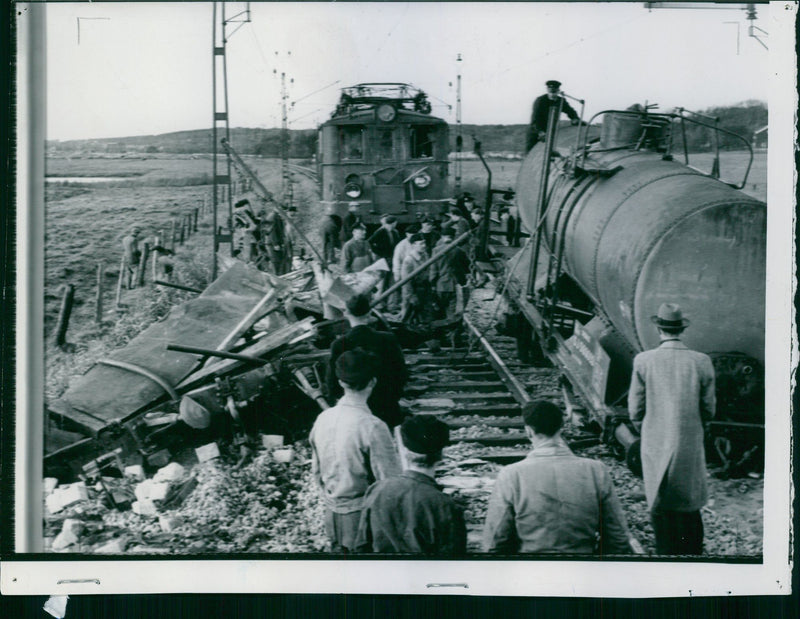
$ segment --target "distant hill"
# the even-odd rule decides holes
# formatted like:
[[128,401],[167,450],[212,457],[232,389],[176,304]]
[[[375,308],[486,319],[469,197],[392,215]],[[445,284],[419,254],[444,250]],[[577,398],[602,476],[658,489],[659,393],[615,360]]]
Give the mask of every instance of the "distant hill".
[[[53,151],[148,152],[181,153],[209,153],[212,149],[212,129],[200,129],[155,135],[125,137],[89,140],[47,141],[47,148]],[[463,124],[462,129],[463,142],[462,152],[472,152],[474,147],[473,135],[479,140],[485,153],[520,153],[524,148],[527,125],[477,125]],[[748,139],[752,139],[754,132],[767,125],[767,105],[759,101],[748,101],[732,106],[713,108],[702,112],[707,115],[719,117],[721,127],[742,135]],[[261,155],[267,157],[279,157],[281,152],[281,129],[267,129],[233,128],[230,132],[231,142],[239,153]],[[294,158],[310,158],[316,151],[317,132],[313,129],[289,130],[289,155]],[[709,150],[714,147],[710,130],[688,124],[686,138],[689,149],[694,152]],[[721,148],[743,148],[742,142],[723,134],[720,140]],[[456,127],[451,125],[450,136],[451,152],[456,150]]]

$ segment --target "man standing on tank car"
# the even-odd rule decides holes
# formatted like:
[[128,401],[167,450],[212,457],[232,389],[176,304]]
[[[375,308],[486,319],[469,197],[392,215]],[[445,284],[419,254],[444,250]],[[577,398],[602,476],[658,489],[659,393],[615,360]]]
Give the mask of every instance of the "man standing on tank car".
[[500,471],[489,501],[483,533],[483,548],[485,552],[510,554],[525,553],[628,554],[633,551],[624,514],[609,473],[604,464],[596,460],[575,456],[562,438],[563,414],[559,407],[548,401],[541,400],[525,403],[522,413],[526,434],[532,443],[532,450],[524,460],[510,465]]
[[548,120],[551,106],[560,106],[561,112],[567,114],[573,125],[577,125],[579,121],[579,115],[560,94],[561,81],[553,80],[546,81],[547,93],[536,98],[533,105],[531,120],[526,139],[526,152],[531,150],[539,141],[544,141],[547,130]]
[[442,458],[442,449],[449,443],[449,430],[447,425],[434,417],[417,415],[407,418],[395,432],[403,473],[377,482],[368,489],[365,496],[357,540],[359,551],[383,553],[408,553],[451,556],[464,554],[466,550],[466,529],[463,512],[451,497],[445,495],[435,481],[435,466]]
[[370,353],[357,349],[347,351],[338,357],[335,364],[336,377],[344,393],[335,406],[324,411],[317,417],[309,436],[312,453],[312,473],[321,491],[325,507],[325,528],[331,543],[333,552],[352,552],[356,550],[356,541],[364,494],[372,483],[400,473],[400,466],[390,431],[386,424],[371,413],[367,402],[377,382],[376,373],[377,360]]
[[715,376],[711,359],[705,354],[690,350],[679,338],[689,323],[676,303],[663,303],[652,320],[658,329],[660,341],[658,348],[640,353],[635,357],[628,399],[629,414],[636,427],[641,429],[641,455],[645,492],[655,533],[657,553],[667,555],[698,555],[703,551],[703,526],[700,510],[707,502],[706,467],[704,449],[704,425],[711,420],[715,412]]
[[366,294],[358,294],[348,299],[344,313],[351,327],[349,331],[335,340],[331,346],[331,353],[326,378],[328,396],[332,399],[338,398],[343,392],[335,373],[336,362],[344,352],[360,348],[372,354],[376,359],[376,384],[368,399],[369,408],[375,416],[382,420],[390,427],[394,427],[402,421],[404,414],[399,404],[408,375],[402,350],[394,334],[389,332],[377,331],[370,326],[370,300]]

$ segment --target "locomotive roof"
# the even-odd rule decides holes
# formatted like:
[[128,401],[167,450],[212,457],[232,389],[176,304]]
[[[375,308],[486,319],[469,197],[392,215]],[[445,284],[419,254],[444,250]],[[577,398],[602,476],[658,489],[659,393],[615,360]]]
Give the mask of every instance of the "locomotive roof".
[[389,104],[401,113],[411,113],[421,116],[430,116],[431,106],[426,93],[410,84],[400,83],[363,83],[343,88],[338,105],[332,114],[331,119],[350,118],[362,112],[371,112],[380,105]]

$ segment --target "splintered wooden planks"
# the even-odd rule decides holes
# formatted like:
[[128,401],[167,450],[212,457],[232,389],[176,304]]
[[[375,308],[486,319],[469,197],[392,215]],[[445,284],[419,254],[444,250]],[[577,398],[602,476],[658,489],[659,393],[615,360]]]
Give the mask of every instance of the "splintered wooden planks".
[[[271,288],[268,278],[261,271],[238,262],[220,276],[199,296],[173,308],[165,320],[153,324],[123,348],[109,356],[110,360],[141,367],[174,386],[196,369],[200,359],[198,355],[167,350],[167,343],[178,342],[187,346],[214,349],[221,345]],[[102,420],[108,423],[125,418],[141,410],[165,394],[165,390],[155,381],[143,375],[126,369],[97,364],[71,386],[62,397],[63,402],[54,402],[50,409],[68,417],[95,433]],[[88,418],[98,420],[89,427],[80,421]]]

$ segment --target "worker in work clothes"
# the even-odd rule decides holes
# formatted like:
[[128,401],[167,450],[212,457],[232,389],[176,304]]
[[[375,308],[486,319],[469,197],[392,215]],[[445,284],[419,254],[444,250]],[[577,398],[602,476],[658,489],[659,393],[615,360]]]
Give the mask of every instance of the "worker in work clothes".
[[435,481],[435,465],[442,460],[442,449],[449,443],[449,430],[446,424],[432,416],[413,416],[406,419],[396,431],[398,449],[403,472],[399,475],[376,482],[368,490],[365,496],[357,540],[358,549],[365,552],[390,553],[410,553],[432,555],[460,555],[466,552],[466,527],[462,510],[451,497],[445,495]]
[[419,224],[413,223],[408,225],[405,231],[405,237],[397,243],[392,256],[392,274],[395,282],[400,281],[403,262],[411,250],[410,238],[415,234],[419,233],[421,228]]
[[441,236],[438,230],[437,231],[439,221],[433,216],[427,216],[422,222],[420,232],[425,239],[426,251],[427,255],[431,256],[435,247]]
[[[466,286],[470,265],[468,256],[461,247],[455,247],[446,256],[432,264],[429,271],[429,277],[437,308],[437,319],[452,319],[458,314],[458,288]],[[440,243],[434,248],[434,255],[441,253],[454,239],[453,227],[446,225],[442,227]]]
[[326,216],[323,220],[321,232],[323,243],[323,256],[326,262],[333,263],[336,261],[336,250],[340,248],[340,235],[342,223],[341,219],[337,214],[334,206],[330,205]]
[[234,204],[233,219],[234,230],[233,234],[234,254],[246,263],[255,262],[257,257],[257,250],[259,222],[254,213],[248,199],[241,199]]
[[453,227],[455,236],[458,237],[471,230],[470,224],[468,222],[456,207],[450,209],[449,214],[449,225]]
[[359,349],[345,351],[335,362],[336,377],[344,392],[335,406],[324,411],[317,417],[309,436],[312,453],[312,473],[320,488],[325,506],[325,528],[334,552],[352,552],[356,550],[356,541],[364,494],[372,483],[400,473],[400,466],[389,428],[370,412],[367,401],[376,384],[377,359],[369,353]]
[[[405,283],[402,287],[401,321],[407,324],[426,324],[432,320],[433,311],[431,290],[427,272],[422,271]],[[427,258],[425,251],[425,241],[421,234],[417,233],[409,238],[409,250],[403,261],[400,274],[402,280],[406,280]]]
[[353,201],[348,204],[348,210],[343,219],[340,237],[342,246],[353,237],[352,231],[356,224],[363,222],[360,215],[360,203]]
[[563,414],[559,407],[549,401],[535,401],[524,404],[522,413],[526,433],[532,444],[532,450],[524,460],[510,465],[500,471],[489,501],[483,533],[483,551],[508,554],[527,553],[628,554],[633,551],[624,514],[609,473],[604,464],[595,460],[575,456],[561,437]]
[[287,241],[285,231],[285,225],[281,217],[276,214],[274,210],[269,210],[261,220],[261,238],[269,258],[270,270],[276,275],[283,275],[291,270],[291,257],[287,251]]
[[131,228],[129,233],[123,237],[122,241],[124,257],[125,280],[126,288],[133,288],[133,277],[137,266],[141,258],[141,252],[138,245],[141,232],[141,227],[135,224]]
[[539,141],[544,141],[546,135],[550,110],[554,106],[558,108],[570,118],[572,124],[576,126],[579,122],[579,117],[577,113],[569,104],[560,93],[561,82],[549,79],[546,83],[547,92],[535,99],[532,110],[532,115],[526,139],[526,152],[531,150]]
[[342,250],[341,263],[342,268],[345,273],[356,273],[371,265],[376,260],[366,239],[366,227],[362,222],[358,222],[352,229],[352,238],[345,243]]
[[328,396],[332,400],[339,397],[343,392],[335,373],[337,359],[346,351],[360,348],[372,354],[377,359],[376,366],[377,382],[367,402],[372,413],[392,428],[401,422],[405,415],[399,404],[408,376],[403,352],[394,333],[378,331],[370,326],[370,298],[365,293],[352,296],[347,302],[344,313],[351,329],[332,343],[328,368],[326,375],[326,384]]
[[704,449],[704,425],[711,420],[715,412],[715,376],[711,359],[705,354],[690,350],[679,338],[689,323],[676,303],[663,303],[652,320],[658,329],[661,342],[658,348],[640,353],[635,357],[628,399],[629,416],[637,429],[641,426],[641,457],[646,498],[650,509],[658,554],[701,554],[703,546],[703,525],[700,511],[707,501],[706,468]]
[[[373,252],[378,259],[382,258],[386,260],[388,271],[385,272],[379,286],[378,295],[388,289],[393,283],[393,276],[392,271],[394,250],[400,239],[400,233],[396,230],[397,224],[397,220],[395,216],[386,214],[381,217],[381,226],[369,237],[368,241]],[[386,304],[388,310],[394,312],[399,304],[397,299],[398,295],[394,294],[387,299]]]

